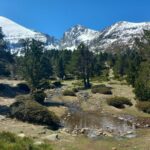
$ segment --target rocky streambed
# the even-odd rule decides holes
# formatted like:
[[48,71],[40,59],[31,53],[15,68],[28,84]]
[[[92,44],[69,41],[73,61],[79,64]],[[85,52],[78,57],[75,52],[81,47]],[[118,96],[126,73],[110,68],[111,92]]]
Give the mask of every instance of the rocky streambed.
[[[63,114],[62,120],[62,124],[63,128],[59,130],[61,130],[68,133],[73,135],[74,136],[80,135],[84,135],[90,138],[99,138],[103,136],[116,137],[126,137],[131,138],[136,136],[136,129],[138,128],[145,127],[149,127],[150,125],[150,120],[144,119],[140,118],[136,118],[130,115],[118,115],[116,116],[111,113],[105,113],[102,111],[97,110],[93,111],[84,111],[80,106],[81,103],[77,102],[67,102],[63,101],[62,105],[68,108],[68,110],[64,116]],[[54,90],[56,91],[49,95],[48,100],[49,102],[54,103],[56,99],[57,100],[61,98],[62,94],[61,93],[61,88],[57,89]],[[84,92],[82,93],[84,94],[80,94],[80,98],[82,95],[85,100]],[[83,100],[85,102],[87,101]]]
[[136,135],[136,130],[134,122],[129,122],[128,120],[120,118],[117,117],[109,114],[105,114],[96,112],[87,112],[82,111],[78,112],[69,113],[63,117],[63,124],[66,129],[67,132],[73,134],[80,135],[78,134],[83,134],[90,138],[97,138],[102,136],[106,136],[113,137],[113,136],[120,137],[129,137],[127,138],[135,137]]

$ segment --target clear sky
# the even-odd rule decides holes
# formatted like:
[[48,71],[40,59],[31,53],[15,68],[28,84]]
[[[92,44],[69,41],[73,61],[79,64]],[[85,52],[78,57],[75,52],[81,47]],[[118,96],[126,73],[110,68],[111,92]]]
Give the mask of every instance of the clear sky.
[[98,30],[102,29],[118,21],[128,21],[135,22],[150,21],[150,0],[0,0],[0,16],[4,16],[15,21],[16,22],[29,28],[52,35],[56,36],[58,38],[62,37],[63,33],[69,28],[74,25],[79,24],[83,25],[90,28]]

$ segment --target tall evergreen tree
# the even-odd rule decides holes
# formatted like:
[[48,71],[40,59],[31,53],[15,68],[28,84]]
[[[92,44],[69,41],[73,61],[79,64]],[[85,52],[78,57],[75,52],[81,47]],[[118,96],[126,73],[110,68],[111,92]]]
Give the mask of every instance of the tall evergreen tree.
[[21,64],[20,67],[21,74],[26,81],[31,85],[32,90],[33,90],[39,87],[39,83],[40,84],[42,80],[44,80],[48,79],[52,72],[51,68],[50,63],[47,57],[45,57],[44,52],[44,48],[43,43],[40,42],[35,40],[27,40],[22,42],[23,46],[22,53],[23,54],[22,58],[21,58],[19,63]]
[[76,74],[83,79],[84,86],[85,88],[89,88],[90,86],[90,77],[92,73],[92,67],[93,57],[93,53],[89,51],[88,47],[83,44],[82,42],[78,47],[76,51],[74,52],[72,60],[72,68],[74,68],[74,73]]
[[5,76],[6,76],[10,75],[10,69],[11,63],[15,62],[14,61],[12,56],[8,50],[7,52],[7,45],[5,41],[4,40],[4,36],[2,32],[2,30],[0,27],[0,75]]
[[59,59],[58,57],[57,68],[57,75],[62,81],[64,79],[65,73],[65,69],[64,62],[61,56]]

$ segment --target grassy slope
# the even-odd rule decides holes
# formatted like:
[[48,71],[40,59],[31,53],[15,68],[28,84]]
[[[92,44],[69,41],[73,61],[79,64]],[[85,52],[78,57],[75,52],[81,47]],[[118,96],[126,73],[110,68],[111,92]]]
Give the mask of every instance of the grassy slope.
[[[137,135],[139,135],[135,138],[118,140],[113,138],[106,138],[94,141],[86,138],[82,136],[80,137],[74,138],[74,140],[70,140],[63,142],[65,141],[55,144],[57,145],[54,144],[55,149],[58,150],[61,148],[65,150],[112,150],[113,146],[120,150],[149,150],[150,146],[150,129],[138,129],[137,131]],[[105,112],[117,115],[126,114],[127,114],[139,117],[150,117],[150,115],[139,111],[135,106],[136,102],[135,96],[133,92],[133,88],[131,86],[127,85],[123,80],[123,82],[112,80],[114,81],[104,82],[103,83],[108,85],[112,87],[113,94],[112,96],[121,96],[129,98],[132,101],[133,105],[132,107],[127,107],[124,109],[118,109],[107,105],[106,100],[106,98],[111,97],[111,96],[108,96],[100,94],[92,94],[92,95],[88,101],[89,102],[82,102],[81,105],[84,110],[93,110],[98,109],[96,110],[102,109],[105,114]],[[63,99],[67,100],[76,101],[76,99],[72,97],[67,98],[69,97],[64,98],[63,96]],[[70,86],[71,89],[71,85],[72,87],[71,81],[67,81],[65,84]],[[93,82],[93,84],[102,84],[98,82],[97,82]],[[91,94],[90,90],[86,91],[90,93]]]
[[7,132],[1,132],[0,135],[0,149],[3,150],[52,150],[52,148],[50,144],[44,144],[38,145],[34,144],[33,140],[29,138],[22,138],[18,137],[14,134]]
[[[120,150],[149,150],[150,146],[150,129],[140,129],[137,131],[138,135],[136,138],[119,140],[112,138],[106,138],[94,141],[82,136],[80,137],[73,137],[70,135],[61,134],[61,140],[54,142],[49,143],[55,147],[52,149],[57,150],[112,150],[112,147],[115,147]],[[98,94],[92,94],[88,102],[82,102],[81,105],[84,110],[100,110],[102,109],[104,113],[106,112],[117,115],[122,114],[128,114],[136,116],[146,117],[150,117],[150,115],[148,114],[143,113],[137,110],[135,106],[136,103],[135,98],[132,87],[127,85],[126,86],[126,82],[114,81],[115,80],[107,82],[102,82],[110,86],[114,89],[112,89],[114,97],[115,96],[123,96],[131,99],[134,105],[121,110],[107,105],[106,100],[107,97],[111,97],[106,95]],[[19,138],[15,143],[3,142],[5,141],[0,140],[0,145],[3,146],[7,145],[6,146],[4,150],[6,149],[10,149],[11,148],[7,148],[7,146],[16,146],[16,144],[21,144],[21,142]],[[68,96],[69,97],[62,96],[59,100],[66,101],[77,101],[77,98]],[[60,117],[65,112],[66,108],[62,107],[54,107],[54,112],[56,108],[58,113]],[[73,88],[72,82],[77,82],[75,81],[65,81],[64,84],[68,87]],[[93,84],[100,84],[102,83],[94,81]],[[90,90],[86,91],[90,93],[91,94]],[[42,150],[47,150],[46,148]],[[19,149],[15,149],[13,150],[17,150]],[[52,108],[48,108],[51,109],[52,111]]]

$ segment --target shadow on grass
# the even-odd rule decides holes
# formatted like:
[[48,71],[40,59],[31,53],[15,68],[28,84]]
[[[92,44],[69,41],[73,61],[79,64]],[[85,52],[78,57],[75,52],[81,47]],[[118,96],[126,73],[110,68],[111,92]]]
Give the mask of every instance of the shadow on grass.
[[0,84],[0,96],[2,97],[6,97],[13,98],[17,96],[17,95],[24,94],[29,94],[29,91],[26,91],[21,89],[17,86],[13,87],[7,84]]
[[48,107],[53,106],[53,107],[56,106],[57,107],[66,106],[66,104],[62,102],[44,102],[44,104],[43,105]]
[[7,116],[9,115],[10,109],[8,106],[4,105],[0,105],[0,115]]

